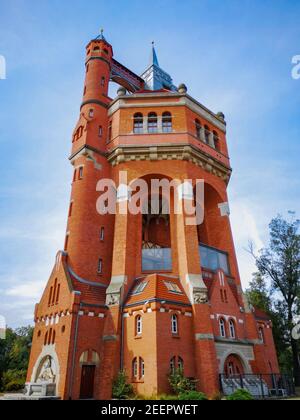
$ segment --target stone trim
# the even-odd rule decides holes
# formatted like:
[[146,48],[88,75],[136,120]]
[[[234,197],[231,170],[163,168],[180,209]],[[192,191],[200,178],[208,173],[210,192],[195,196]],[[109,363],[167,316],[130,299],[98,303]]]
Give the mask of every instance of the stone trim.
[[161,161],[166,160],[170,161],[174,160],[189,161],[204,169],[204,170],[217,176],[227,183],[229,182],[231,176],[232,170],[216,160],[211,156],[207,155],[192,145],[186,144],[179,144],[177,145],[156,145],[146,146],[148,145],[134,146],[120,145],[109,153],[108,157],[108,161],[114,166],[122,163],[136,161]]
[[80,107],[80,111],[83,107],[83,106],[91,104],[92,105],[98,105],[104,107],[106,110],[108,107],[108,106],[105,102],[95,99],[89,99],[91,100],[87,100],[83,102],[82,103]]
[[252,372],[250,361],[256,360],[255,359],[252,345],[245,346],[247,345],[241,345],[238,343],[216,343],[216,347],[217,357],[220,361],[219,366],[219,372],[224,374],[224,368],[225,362],[228,356],[233,355],[237,355],[241,360],[243,364],[246,374],[251,374]]
[[118,341],[118,336],[116,335],[110,335],[106,336],[103,336],[103,340],[104,342],[115,341],[113,342]]
[[206,341],[204,340],[214,341],[214,335],[212,334],[195,334],[195,337],[196,341]]
[[37,359],[33,369],[32,372],[31,379],[30,383],[36,383],[36,378],[38,370],[42,361],[45,357],[50,356],[54,361],[56,365],[57,370],[56,375],[56,383],[55,381],[56,387],[56,396],[58,393],[58,388],[60,380],[60,367],[59,360],[57,354],[55,350],[55,345],[51,345],[49,346],[44,346],[42,350],[42,351]]

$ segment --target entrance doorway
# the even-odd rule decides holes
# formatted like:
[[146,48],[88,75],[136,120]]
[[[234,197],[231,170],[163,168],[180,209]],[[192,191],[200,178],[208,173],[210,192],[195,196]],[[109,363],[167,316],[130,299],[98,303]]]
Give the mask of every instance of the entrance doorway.
[[240,375],[244,375],[244,368],[242,363],[239,357],[235,355],[231,355],[229,356],[228,356],[225,362],[224,369],[225,374],[229,377],[231,376]]
[[83,365],[82,368],[81,382],[80,395],[80,399],[92,399],[94,396],[94,386],[95,374],[96,366],[94,365]]

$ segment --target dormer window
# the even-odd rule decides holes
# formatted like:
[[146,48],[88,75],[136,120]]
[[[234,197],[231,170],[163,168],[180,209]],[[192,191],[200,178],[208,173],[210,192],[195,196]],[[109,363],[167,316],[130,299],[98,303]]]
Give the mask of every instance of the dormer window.
[[134,128],[133,130],[135,134],[142,134],[143,132],[143,114],[141,113],[136,113],[134,116]]
[[172,131],[172,116],[170,112],[164,112],[162,116],[162,131],[165,133],[171,133]]
[[157,133],[158,129],[158,121],[157,114],[155,113],[150,113],[148,116],[148,133]]

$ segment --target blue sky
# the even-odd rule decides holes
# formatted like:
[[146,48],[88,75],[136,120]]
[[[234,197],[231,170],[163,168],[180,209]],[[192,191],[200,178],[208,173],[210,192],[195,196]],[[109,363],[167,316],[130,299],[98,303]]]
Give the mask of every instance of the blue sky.
[[300,1],[286,0],[187,0],[183,2],[165,0],[146,2],[131,0],[110,2],[101,0],[59,0],[0,0],[0,54],[5,57],[7,64],[7,80],[0,80],[0,145],[1,149],[0,182],[0,312],[11,326],[25,325],[32,322],[33,310],[51,271],[56,252],[63,247],[71,179],[71,167],[67,160],[70,150],[71,134],[77,119],[83,87],[85,44],[104,27],[105,35],[114,47],[115,58],[136,72],[141,73],[148,63],[151,41],[155,40],[160,65],[173,76],[175,84],[186,83],[190,94],[214,111],[224,111],[228,125],[228,142],[234,171],[229,190],[232,213],[231,217],[243,283],[247,285],[255,268],[251,259],[244,249],[251,238],[259,248],[267,243],[269,221],[275,214],[294,210],[300,215],[299,189],[300,185],[300,80],[292,80],[292,56],[300,54]]

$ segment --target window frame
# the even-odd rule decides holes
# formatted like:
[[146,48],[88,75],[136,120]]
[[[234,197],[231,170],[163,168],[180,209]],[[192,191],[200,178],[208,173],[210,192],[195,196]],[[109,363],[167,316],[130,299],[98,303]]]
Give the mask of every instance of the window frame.
[[172,133],[173,129],[173,121],[172,114],[168,111],[167,111],[162,114],[162,132],[165,133]]
[[171,319],[171,329],[172,335],[178,335],[179,333],[179,328],[178,315],[176,314],[172,314]]
[[232,339],[236,339],[236,328],[235,323],[233,319],[230,319],[229,323],[229,327],[230,337]]
[[136,134],[143,134],[144,130],[143,128],[144,126],[144,117],[142,113],[135,113],[133,119],[133,133]]
[[138,337],[142,336],[143,330],[143,324],[142,315],[137,315],[135,321],[135,332],[137,337]]
[[158,132],[158,117],[156,113],[154,112],[150,112],[148,115],[147,126],[147,130],[149,134],[157,134]]
[[224,319],[225,318],[220,318],[219,321],[219,330],[221,338],[225,338],[227,337],[226,330],[226,323]]

